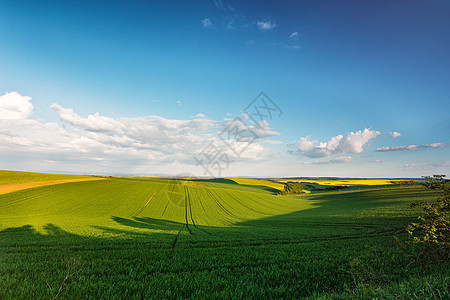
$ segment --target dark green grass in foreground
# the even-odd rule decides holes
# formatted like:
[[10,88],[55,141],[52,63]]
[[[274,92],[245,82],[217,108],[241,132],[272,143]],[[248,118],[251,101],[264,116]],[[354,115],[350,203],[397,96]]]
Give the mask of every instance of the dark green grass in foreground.
[[[394,298],[415,299],[448,297],[449,273],[447,264],[418,270],[410,257],[395,249],[394,234],[404,239],[403,229],[412,219],[414,212],[408,206],[411,201],[419,199],[432,199],[433,194],[422,188],[391,188],[343,193],[337,192],[304,196],[272,196],[261,190],[261,198],[255,197],[256,189],[237,188],[236,195],[229,191],[225,183],[211,183],[212,195],[221,195],[234,203],[228,208],[235,216],[239,201],[232,196],[249,197],[259,205],[259,211],[250,213],[251,219],[240,221],[229,216],[235,222],[230,225],[219,225],[225,223],[204,218],[203,224],[196,227],[191,224],[189,233],[183,218],[174,213],[170,219],[156,218],[154,214],[159,213],[157,205],[147,212],[142,211],[135,215],[128,213],[120,214],[121,206],[108,207],[108,223],[99,212],[100,204],[107,205],[107,198],[96,195],[92,215],[84,206],[72,210],[90,215],[91,227],[97,234],[90,236],[85,234],[87,221],[83,220],[71,226],[65,221],[67,212],[61,208],[54,208],[55,223],[49,222],[39,228],[31,225],[9,226],[1,221],[0,244],[0,295],[4,298],[31,299],[48,299],[52,297],[48,284],[57,291],[66,274],[67,263],[71,258],[80,264],[73,269],[78,273],[65,281],[59,298],[93,298],[97,299],[130,298],[303,298],[307,297],[320,298]],[[361,289],[354,289],[350,263],[356,258],[381,272],[389,275],[390,283],[375,284]],[[94,193],[88,187],[112,188],[118,183],[117,193],[126,188],[124,181],[114,180],[109,183],[78,183],[76,190],[83,196],[70,198],[81,202]],[[26,193],[28,203],[38,208],[39,194],[60,198],[59,191],[45,187],[33,189],[36,196]],[[263,218],[262,214],[276,208],[275,200],[295,208],[295,201],[299,201],[299,210]],[[153,194],[153,188],[144,189],[139,182],[132,182],[135,197]],[[5,209],[19,211],[10,195],[1,199],[9,201]],[[38,221],[52,220],[52,215],[40,216]],[[210,204],[216,218],[220,218],[220,211]],[[371,253],[375,253],[382,263],[376,263]],[[209,195],[201,201],[211,201],[215,199]],[[77,224],[84,226],[84,230],[76,231]],[[18,225],[17,219],[8,219]],[[62,229],[58,221],[68,230]]]

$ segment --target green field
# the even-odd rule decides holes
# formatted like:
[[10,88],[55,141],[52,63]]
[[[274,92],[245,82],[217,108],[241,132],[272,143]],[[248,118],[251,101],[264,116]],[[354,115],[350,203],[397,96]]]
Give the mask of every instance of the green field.
[[10,171],[0,170],[0,185],[13,184],[20,184],[32,182],[37,182],[57,180],[70,180],[86,177],[88,176],[71,175],[49,174],[42,173],[24,172]]
[[[420,199],[433,199],[435,195],[421,187],[373,187],[345,192],[336,191],[296,196],[277,196],[279,190],[270,186],[246,184],[241,185],[230,179],[208,180],[182,180],[166,178],[107,178],[103,180],[65,183],[25,189],[0,195],[0,298],[31,299],[52,299],[63,283],[59,298],[91,298],[95,299],[152,298],[158,299],[171,298],[330,298],[345,299],[350,297],[419,299],[450,296],[448,264],[435,265],[419,270],[410,257],[397,249],[394,236],[405,240],[404,228],[418,213],[408,207],[410,202]],[[354,271],[355,261],[359,261],[389,278],[360,289],[355,288]],[[8,184],[22,180],[24,173],[9,173]],[[64,281],[68,262],[77,273]]]

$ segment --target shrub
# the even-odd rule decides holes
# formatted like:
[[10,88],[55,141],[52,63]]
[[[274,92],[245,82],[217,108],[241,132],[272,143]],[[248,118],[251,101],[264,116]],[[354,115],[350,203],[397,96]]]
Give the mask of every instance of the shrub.
[[445,179],[445,175],[434,175],[432,176],[423,176],[427,181],[421,184],[427,188],[433,190],[437,193],[437,200],[431,203],[422,201],[419,201],[412,204],[413,207],[419,207],[423,209],[423,215],[418,217],[419,222],[410,224],[407,228],[408,233],[412,236],[415,243],[431,243],[441,245],[445,247],[449,247],[450,229],[450,181]]
[[300,194],[304,193],[303,188],[300,184],[296,183],[286,183],[281,193],[281,194],[285,195],[290,194]]

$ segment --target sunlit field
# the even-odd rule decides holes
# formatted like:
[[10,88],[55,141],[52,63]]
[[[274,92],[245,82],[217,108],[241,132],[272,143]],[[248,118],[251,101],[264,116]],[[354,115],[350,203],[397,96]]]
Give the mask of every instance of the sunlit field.
[[38,173],[25,172],[5,171],[0,170],[0,194],[36,187],[48,185],[52,185],[62,183],[83,181],[98,180],[103,178],[89,176],[67,175],[46,174]]
[[[396,250],[394,236],[405,240],[404,226],[412,220],[415,212],[408,204],[417,199],[432,199],[433,194],[421,187],[415,186],[400,187],[395,185],[374,190],[334,191],[318,194],[279,196],[279,185],[266,180],[248,179],[228,179],[206,180],[167,178],[114,178],[106,177],[101,180],[63,183],[24,189],[0,195],[0,293],[1,297],[23,299],[52,298],[52,291],[63,287],[59,297],[102,298],[280,298],[347,298],[351,296],[409,297],[412,292],[419,298],[431,297],[434,290],[448,297],[448,268],[444,265],[434,266],[417,272],[409,257]],[[376,268],[389,275],[390,281],[373,290],[355,291],[352,271],[354,260],[372,261],[375,254],[386,262]],[[24,173],[9,173],[7,184],[24,183]],[[68,270],[72,276],[64,280]],[[425,278],[432,289],[426,287]]]
[[188,1],[4,1],[0,2],[0,300],[119,299],[371,299],[450,299],[450,129],[449,72],[450,1],[244,1],[222,0]]

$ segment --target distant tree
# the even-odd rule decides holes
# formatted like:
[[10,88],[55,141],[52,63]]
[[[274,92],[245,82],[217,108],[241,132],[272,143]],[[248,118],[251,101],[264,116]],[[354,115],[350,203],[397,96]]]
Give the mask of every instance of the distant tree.
[[398,183],[400,186],[409,185],[414,185],[414,180],[401,180],[403,181],[399,181]]
[[437,193],[437,197],[436,201],[431,203],[422,201],[419,201],[412,204],[413,207],[419,207],[423,209],[423,215],[418,217],[419,222],[410,224],[407,228],[407,230],[412,237],[415,243],[429,243],[441,245],[447,248],[449,247],[450,237],[450,180],[446,180],[444,175],[435,175],[431,176],[422,176],[427,180],[422,185],[429,189],[433,190]]
[[286,183],[281,193],[281,194],[285,195],[290,194],[300,194],[304,193],[303,188],[300,184],[296,183]]

